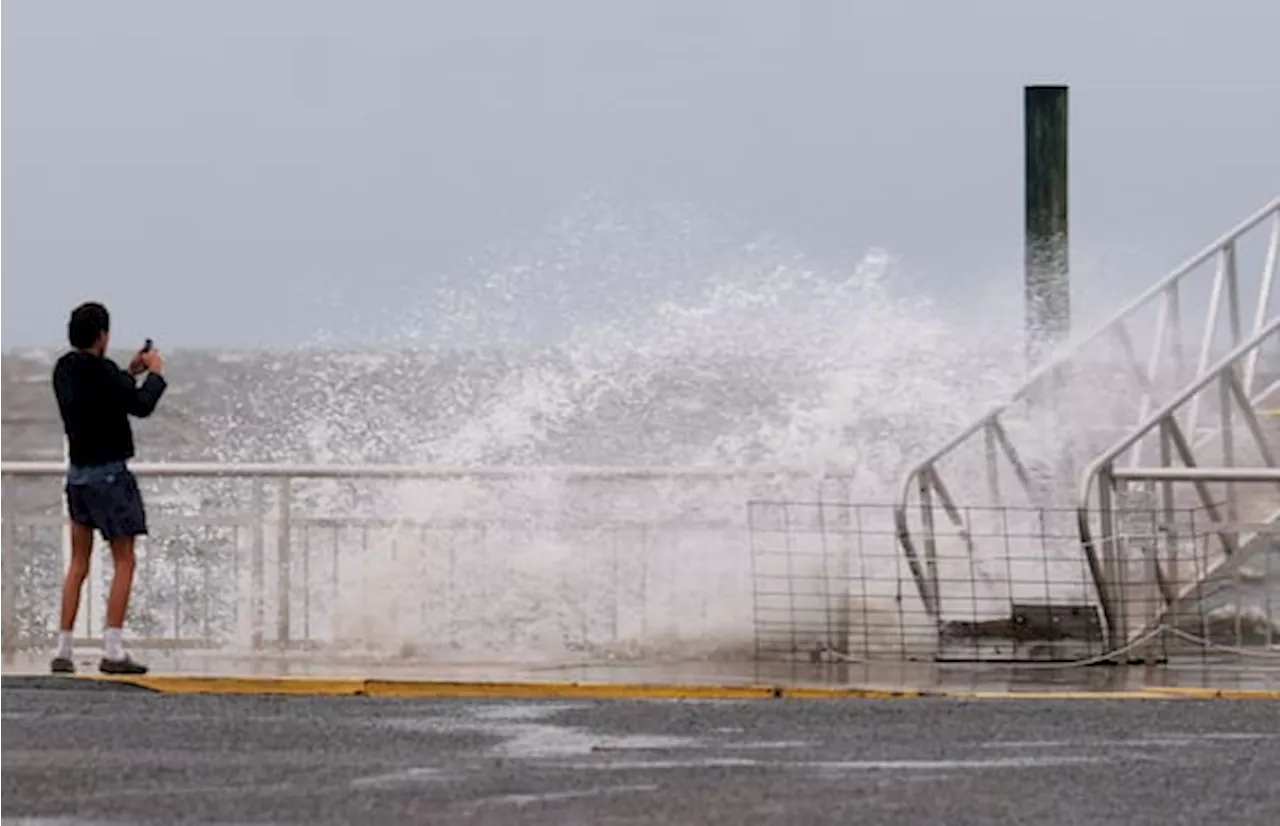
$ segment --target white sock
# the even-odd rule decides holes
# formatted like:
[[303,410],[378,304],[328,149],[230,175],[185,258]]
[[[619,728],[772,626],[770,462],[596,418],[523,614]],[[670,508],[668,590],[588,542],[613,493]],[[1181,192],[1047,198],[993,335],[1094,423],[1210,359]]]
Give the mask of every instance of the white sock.
[[73,655],[73,643],[72,645],[73,632],[69,631],[59,631],[55,658],[62,658],[71,659]]
[[118,661],[126,658],[126,654],[123,643],[123,633],[121,628],[107,628],[104,633],[105,653],[106,659]]

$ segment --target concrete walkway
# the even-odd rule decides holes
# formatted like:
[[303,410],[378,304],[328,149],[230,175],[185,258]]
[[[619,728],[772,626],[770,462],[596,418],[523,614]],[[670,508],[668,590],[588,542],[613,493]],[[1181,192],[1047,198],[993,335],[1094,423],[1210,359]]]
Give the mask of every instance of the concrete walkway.
[[[1068,667],[1055,666],[889,662],[835,665],[709,661],[440,662],[300,653],[284,655],[242,655],[206,652],[154,653],[144,658],[153,671],[141,678],[98,678],[96,652],[77,653],[78,681],[103,679],[169,693],[258,693],[416,697],[637,697],[742,699],[847,697],[1072,698],[1195,696],[1280,699],[1280,663],[1192,660],[1163,665]],[[47,676],[47,657],[26,655],[3,667],[6,682],[20,679],[25,685],[52,685],[69,678]]]

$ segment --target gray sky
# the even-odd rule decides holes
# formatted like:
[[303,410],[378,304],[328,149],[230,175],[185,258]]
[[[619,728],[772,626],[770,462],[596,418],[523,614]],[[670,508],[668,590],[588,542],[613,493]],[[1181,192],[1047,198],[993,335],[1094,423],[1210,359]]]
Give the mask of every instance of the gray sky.
[[[753,0],[326,2],[60,2],[8,0],[3,16],[3,345],[60,344],[68,307],[91,296],[107,300],[127,341],[149,334],[170,346],[253,346],[365,337],[408,303],[430,323],[422,296],[476,279],[476,257],[535,248],[541,232],[590,192],[625,212],[676,203],[735,237],[769,232],[809,255],[850,266],[870,246],[891,250],[918,281],[939,292],[1005,280],[1016,291],[1021,249],[1021,86],[1062,81],[1072,85],[1072,227],[1078,280],[1129,278],[1136,289],[1280,191],[1280,4],[1270,0],[1171,0],[776,2]],[[595,263],[570,267],[568,294],[582,296],[578,315],[591,317]],[[664,259],[661,225],[643,238],[637,270]],[[610,277],[627,277],[625,254]]]

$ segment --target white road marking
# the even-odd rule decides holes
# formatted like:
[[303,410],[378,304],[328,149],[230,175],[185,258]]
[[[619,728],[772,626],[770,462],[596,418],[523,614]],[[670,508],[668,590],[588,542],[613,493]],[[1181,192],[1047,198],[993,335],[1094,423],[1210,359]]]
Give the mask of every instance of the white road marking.
[[982,749],[1025,749],[1043,748],[1050,749],[1096,747],[1182,747],[1203,742],[1233,742],[1269,739],[1277,735],[1261,733],[1210,733],[1206,734],[1170,734],[1126,739],[1122,738],[1113,738],[1028,741],[996,741],[979,744]]
[[531,804],[588,798],[625,793],[648,793],[660,790],[657,784],[631,784],[605,787],[595,787],[586,789],[527,794],[508,794],[483,799],[463,804],[459,807],[468,809],[488,805],[513,805],[519,807]]
[[1055,756],[1015,758],[930,760],[821,761],[807,761],[709,757],[701,758],[647,760],[622,760],[594,763],[572,763],[565,768],[586,771],[656,770],[699,768],[754,768],[835,769],[843,771],[867,771],[871,772],[892,771],[912,772],[927,771],[932,772],[965,769],[1034,768],[1089,764],[1109,761],[1103,756],[1060,755]]
[[416,767],[374,775],[359,777],[352,780],[349,785],[356,788],[380,788],[419,783],[427,781],[438,782],[449,778],[440,769],[429,767]]
[[759,750],[804,748],[813,745],[806,741],[745,741],[747,742],[718,744],[718,748],[728,750]]

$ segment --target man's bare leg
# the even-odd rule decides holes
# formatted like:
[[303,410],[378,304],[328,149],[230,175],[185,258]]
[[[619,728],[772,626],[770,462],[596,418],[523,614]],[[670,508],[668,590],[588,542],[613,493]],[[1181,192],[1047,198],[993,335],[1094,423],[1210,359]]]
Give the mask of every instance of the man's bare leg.
[[71,670],[73,628],[76,620],[84,582],[89,573],[93,541],[93,528],[73,522],[69,524],[71,555],[64,581],[61,608],[58,643],[55,659],[55,670],[64,671]]
[[116,661],[124,660],[127,656],[123,648],[122,630],[129,603],[135,567],[135,538],[130,536],[112,538],[109,542],[113,559],[114,571],[108,598],[105,637],[105,659]]

